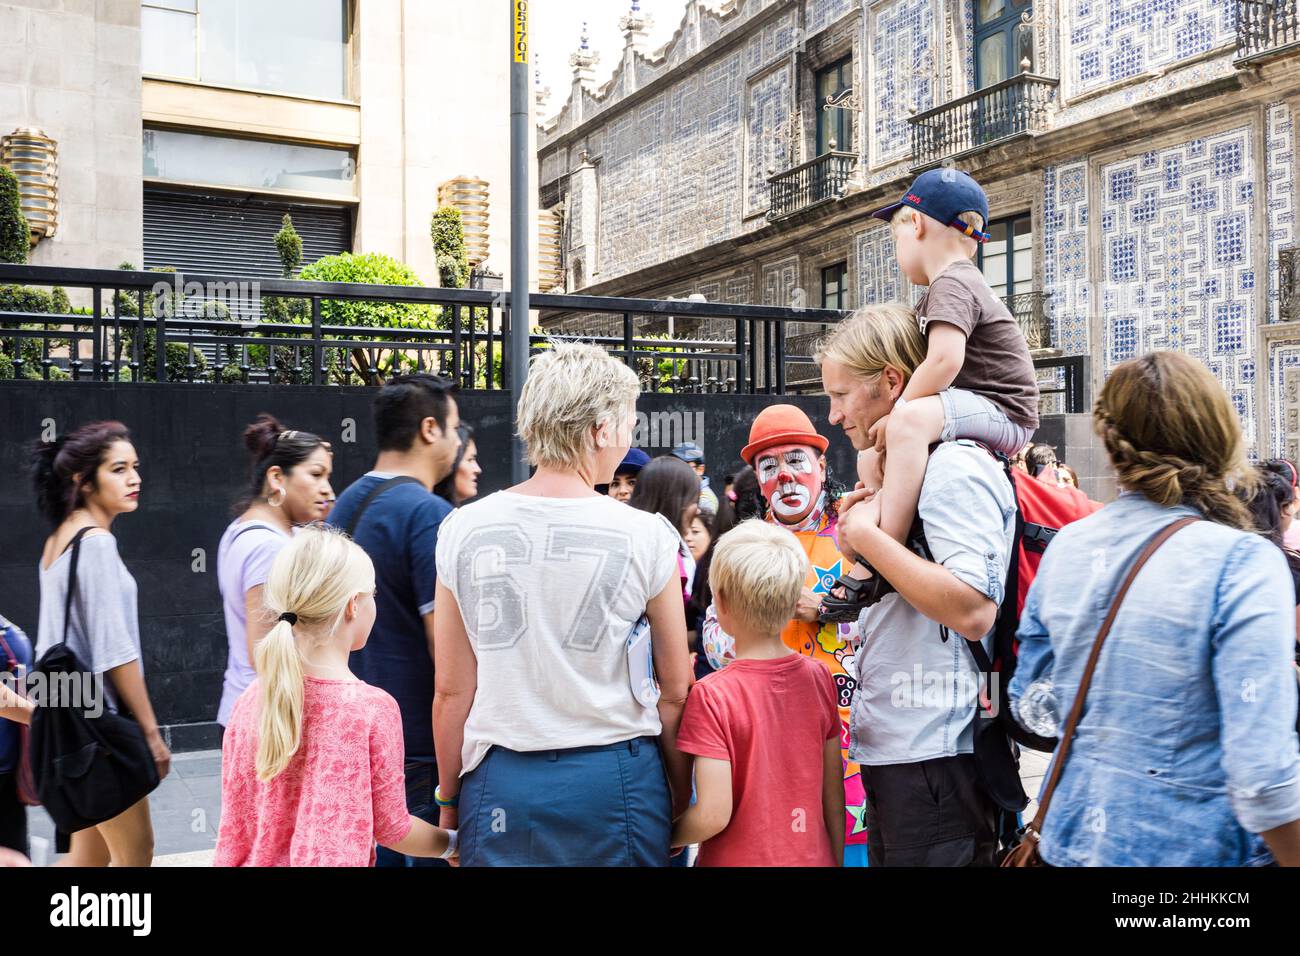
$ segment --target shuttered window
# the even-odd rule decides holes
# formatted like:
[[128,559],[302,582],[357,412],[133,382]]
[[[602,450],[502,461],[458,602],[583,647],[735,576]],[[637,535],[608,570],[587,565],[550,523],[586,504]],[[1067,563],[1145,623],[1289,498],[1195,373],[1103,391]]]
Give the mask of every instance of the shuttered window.
[[303,241],[303,265],[329,255],[352,251],[352,208],[348,205],[295,203],[255,197],[192,193],[159,189],[144,190],[144,268],[173,267],[179,271],[263,278],[280,278],[281,268],[273,239],[287,211]]

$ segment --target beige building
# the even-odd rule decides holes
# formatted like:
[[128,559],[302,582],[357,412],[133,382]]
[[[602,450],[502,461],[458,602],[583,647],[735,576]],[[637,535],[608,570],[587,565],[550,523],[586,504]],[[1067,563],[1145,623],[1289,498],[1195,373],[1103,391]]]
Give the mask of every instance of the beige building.
[[479,269],[506,274],[509,268],[509,11],[505,4],[447,4],[416,0],[10,0],[0,3],[0,133],[36,127],[57,144],[57,228],[32,249],[32,264],[112,268],[121,262],[258,276],[279,275],[272,237],[287,211],[304,239],[305,261],[341,251],[386,253],[410,265],[427,285],[439,284],[429,228],[440,195],[464,202]]

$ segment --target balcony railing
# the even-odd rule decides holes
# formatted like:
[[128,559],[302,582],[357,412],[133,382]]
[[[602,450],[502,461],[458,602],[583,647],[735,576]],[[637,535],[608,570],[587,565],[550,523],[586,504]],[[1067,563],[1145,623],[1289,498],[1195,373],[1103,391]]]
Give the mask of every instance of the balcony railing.
[[1300,48],[1300,0],[1235,0],[1237,60],[1241,61],[1258,59],[1282,52],[1290,48]]
[[845,152],[831,151],[803,164],[769,178],[771,206],[768,215],[771,220],[790,215],[819,203],[840,197],[845,193],[857,162],[856,154]]
[[967,154],[999,142],[1045,129],[1049,104],[1055,95],[1059,80],[1025,73],[1006,80],[909,118],[912,125],[913,166],[920,167]]
[[1030,351],[1048,350],[1054,348],[1050,319],[1047,313],[1046,304],[1047,294],[1042,292],[1031,292],[1004,297],[1002,300],[1016,320],[1026,338]]

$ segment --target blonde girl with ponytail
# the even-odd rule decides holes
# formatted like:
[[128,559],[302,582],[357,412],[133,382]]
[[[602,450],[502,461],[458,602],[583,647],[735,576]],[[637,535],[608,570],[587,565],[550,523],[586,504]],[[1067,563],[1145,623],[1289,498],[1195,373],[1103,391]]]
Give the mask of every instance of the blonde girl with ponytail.
[[1182,352],[1156,352],[1122,363],[1111,372],[1095,405],[1094,422],[1121,489],[1118,500],[1059,531],[1044,554],[1020,619],[1018,664],[1009,688],[1013,716],[1031,732],[1056,738],[1076,698],[1095,639],[1122,582],[1149,540],[1179,519],[1194,518],[1156,551],[1134,579],[1100,651],[1079,723],[1045,818],[1038,851],[1053,866],[1193,866],[1300,865],[1300,751],[1294,726],[1298,691],[1291,667],[1296,625],[1293,583],[1281,549],[1255,531],[1241,497],[1253,487],[1237,410],[1208,367]]
[[375,618],[375,572],[369,557],[344,534],[329,528],[309,526],[277,554],[264,590],[266,610],[277,622],[253,649],[258,678],[236,701],[224,740],[222,815],[215,860],[217,866],[366,866],[374,864],[376,842],[405,855],[448,858],[455,852],[455,834],[414,817],[406,810],[403,736],[399,708],[390,695],[357,679],[348,669],[349,654],[364,647]]

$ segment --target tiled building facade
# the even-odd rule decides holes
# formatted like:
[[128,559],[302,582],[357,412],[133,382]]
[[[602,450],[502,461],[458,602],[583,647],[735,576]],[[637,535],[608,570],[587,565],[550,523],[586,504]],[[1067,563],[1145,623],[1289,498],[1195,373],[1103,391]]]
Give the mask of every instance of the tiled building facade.
[[[1295,121],[1300,105],[1300,37],[1296,32],[1298,0],[729,0],[717,5],[690,0],[678,30],[661,51],[643,51],[638,12],[625,17],[628,47],[605,87],[595,88],[591,57],[579,51],[569,101],[538,133],[542,205],[560,205],[565,223],[564,261],[567,291],[661,297],[701,294],[711,301],[844,307],[916,295],[896,269],[889,229],[866,216],[924,168],[951,162],[973,173],[987,188],[997,241],[985,247],[981,264],[993,283],[1042,334],[1043,385],[1061,381],[1072,357],[1085,378],[1084,408],[1113,365],[1143,351],[1174,347],[1204,360],[1233,396],[1254,453],[1300,455],[1300,318],[1298,257]],[[828,88],[846,109],[824,109]],[[832,74],[852,78],[837,89],[824,85]]]

